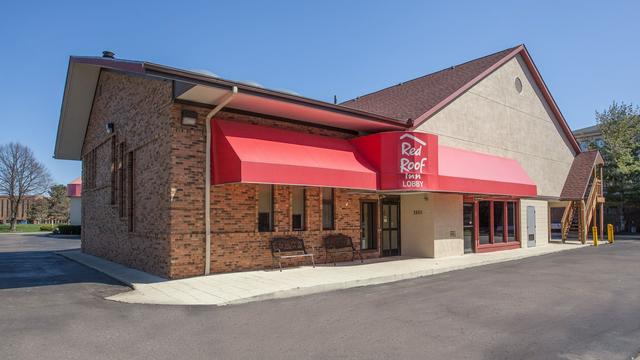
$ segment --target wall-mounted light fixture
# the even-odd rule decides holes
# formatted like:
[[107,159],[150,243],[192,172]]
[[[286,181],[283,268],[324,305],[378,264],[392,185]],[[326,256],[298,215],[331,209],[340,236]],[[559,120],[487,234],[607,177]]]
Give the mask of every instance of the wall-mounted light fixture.
[[112,122],[108,122],[110,123],[107,123],[105,127],[106,127],[106,131],[108,134],[112,134],[114,131],[114,124]]
[[197,112],[188,110],[182,110],[182,124],[185,125],[192,126],[196,125],[198,116]]

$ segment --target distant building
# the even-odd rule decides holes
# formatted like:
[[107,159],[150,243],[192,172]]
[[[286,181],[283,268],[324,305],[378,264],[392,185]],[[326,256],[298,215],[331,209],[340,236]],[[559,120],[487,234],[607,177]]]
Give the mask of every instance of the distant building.
[[69,200],[69,213],[70,211],[69,221],[71,225],[81,225],[81,204],[82,182],[80,176],[67,185],[67,189]]
[[591,144],[594,144],[597,148],[601,148],[604,146],[604,142],[601,131],[598,124],[591,126],[579,129],[573,131],[573,133],[580,146],[581,150],[584,151],[588,150]]
[[[38,199],[42,196],[27,196],[18,207],[17,217],[18,223],[24,223],[28,222],[28,208]],[[8,196],[0,196],[0,224],[10,223],[11,219],[11,204],[10,200]]]
[[[636,201],[630,201],[626,200],[621,202],[612,200],[605,204],[605,222],[614,224],[616,231],[629,232],[635,233],[639,231],[640,219],[640,204]],[[595,125],[579,129],[573,131],[574,136],[578,142],[582,151],[586,151],[594,147],[600,149],[604,147],[605,143],[599,125]],[[607,185],[605,181],[604,186],[604,193],[607,194]]]

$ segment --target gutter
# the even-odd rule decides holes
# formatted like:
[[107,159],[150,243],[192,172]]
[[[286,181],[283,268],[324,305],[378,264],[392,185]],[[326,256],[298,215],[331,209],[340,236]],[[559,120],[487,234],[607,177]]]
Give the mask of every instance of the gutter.
[[377,122],[396,126],[399,128],[407,128],[407,123],[404,121],[368,112],[322,101],[282,92],[265,88],[256,87],[230,80],[219,78],[215,78],[195,72],[180,69],[148,62],[144,62],[143,65],[145,74],[176,80],[208,86],[221,87],[229,87],[234,86],[242,90],[244,94],[266,97],[282,101],[286,101],[327,111],[333,111],[347,115],[359,117],[365,120]]
[[208,113],[205,120],[206,134],[206,147],[205,151],[206,155],[205,166],[205,264],[204,275],[210,275],[211,249],[211,232],[210,205],[211,201],[210,197],[211,177],[211,119],[237,95],[238,91],[237,87],[233,86],[230,92],[222,98],[222,99],[215,108]]

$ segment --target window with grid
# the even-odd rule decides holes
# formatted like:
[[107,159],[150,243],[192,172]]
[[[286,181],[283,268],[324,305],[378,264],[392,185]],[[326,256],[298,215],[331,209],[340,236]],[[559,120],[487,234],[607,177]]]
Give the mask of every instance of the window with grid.
[[127,171],[128,181],[127,188],[128,210],[128,222],[129,232],[133,232],[135,229],[135,218],[134,213],[135,207],[134,190],[134,170],[135,166],[134,161],[135,161],[134,152],[130,151],[127,156]]

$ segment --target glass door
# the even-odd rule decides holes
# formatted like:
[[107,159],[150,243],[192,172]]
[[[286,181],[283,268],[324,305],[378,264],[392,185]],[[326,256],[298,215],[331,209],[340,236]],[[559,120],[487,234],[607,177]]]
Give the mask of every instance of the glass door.
[[474,203],[464,203],[463,208],[463,225],[464,247],[464,253],[471,253],[474,251],[475,241],[475,218]]
[[381,228],[382,232],[382,256],[395,256],[400,255],[400,203],[399,199],[384,199],[382,205],[382,224]]

